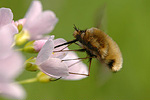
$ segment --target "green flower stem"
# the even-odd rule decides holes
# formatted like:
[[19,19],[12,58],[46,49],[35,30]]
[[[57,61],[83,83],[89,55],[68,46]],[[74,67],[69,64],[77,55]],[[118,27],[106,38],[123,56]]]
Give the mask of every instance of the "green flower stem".
[[20,84],[26,84],[36,82],[39,80],[36,78],[30,78],[32,79],[28,79],[21,81],[17,82]]

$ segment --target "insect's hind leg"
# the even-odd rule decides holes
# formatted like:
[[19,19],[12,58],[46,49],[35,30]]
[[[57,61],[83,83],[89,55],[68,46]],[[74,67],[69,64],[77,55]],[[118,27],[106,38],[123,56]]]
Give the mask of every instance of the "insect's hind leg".
[[63,77],[61,77],[57,78],[49,81],[57,81],[61,79]]
[[77,49],[75,50],[65,50],[53,51],[54,52],[61,52],[72,51],[76,51],[85,52],[85,49]]
[[79,75],[90,76],[90,70],[91,66],[92,58],[89,58],[89,63],[88,74],[84,74],[80,73],[69,72],[69,74]]

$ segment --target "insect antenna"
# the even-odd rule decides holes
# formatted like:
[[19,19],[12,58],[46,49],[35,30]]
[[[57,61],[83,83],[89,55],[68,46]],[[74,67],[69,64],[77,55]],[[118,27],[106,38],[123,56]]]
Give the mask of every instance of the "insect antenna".
[[78,32],[79,32],[79,30],[75,25],[75,23],[73,28]]

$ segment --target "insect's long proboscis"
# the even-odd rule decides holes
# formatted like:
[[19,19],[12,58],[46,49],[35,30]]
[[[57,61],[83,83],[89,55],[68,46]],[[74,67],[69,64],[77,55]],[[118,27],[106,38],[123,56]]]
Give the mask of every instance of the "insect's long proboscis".
[[72,43],[74,43],[79,40],[75,39],[71,41],[69,41],[67,42],[56,46],[53,48],[57,48],[62,46],[65,45]]

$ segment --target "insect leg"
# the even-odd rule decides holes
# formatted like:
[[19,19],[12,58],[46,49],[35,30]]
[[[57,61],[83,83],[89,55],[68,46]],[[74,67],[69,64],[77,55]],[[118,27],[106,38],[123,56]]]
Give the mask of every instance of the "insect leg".
[[61,79],[63,77],[59,77],[59,78],[51,80],[49,81],[56,81]]
[[85,58],[81,58],[69,59],[61,60],[64,61],[76,60],[83,59],[92,58],[94,57],[83,57]]
[[84,52],[86,50],[84,49],[78,49],[74,50],[65,50],[53,51],[54,52],[60,52],[73,51],[77,51]]
[[77,42],[73,43],[77,45],[80,47],[82,47],[82,44],[76,43]]
[[89,58],[89,65],[88,74],[84,74],[80,73],[69,72],[69,74],[81,75],[88,76],[90,75],[90,70],[91,66],[92,58],[95,58],[91,56],[92,57],[79,58],[74,59],[70,59],[62,60],[63,61],[76,60],[82,59],[81,60],[73,64],[68,67],[70,67],[78,63],[82,60],[85,59]]
[[[84,74],[78,73],[69,72],[69,74],[82,75],[86,76],[90,76],[90,70],[92,58],[89,58],[89,63],[90,61],[89,65],[88,74]],[[81,62],[81,60],[77,62],[67,67],[70,67],[80,62]],[[52,80],[49,81],[56,81],[61,79],[62,77]]]
[[89,67],[88,72],[88,76],[90,76],[90,70],[91,66],[92,58],[89,58]]
[[79,75],[90,76],[87,74],[77,73],[69,72],[69,74]]
[[82,75],[86,76],[90,76],[90,71],[92,58],[90,58],[89,61],[90,61],[89,65],[88,74],[77,73],[69,72],[69,74]]

